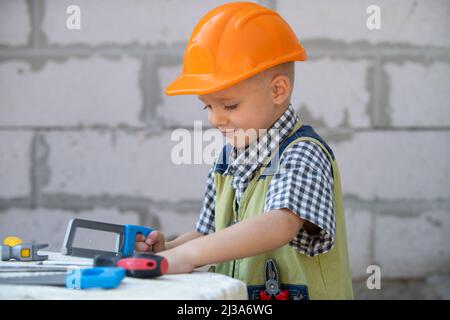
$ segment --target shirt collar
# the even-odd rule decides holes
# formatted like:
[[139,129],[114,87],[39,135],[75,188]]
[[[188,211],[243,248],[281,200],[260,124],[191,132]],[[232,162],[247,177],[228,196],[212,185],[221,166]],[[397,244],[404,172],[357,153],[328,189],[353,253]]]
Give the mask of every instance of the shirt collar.
[[298,117],[292,105],[289,105],[287,109],[265,133],[247,147],[240,150],[234,147],[231,150],[228,163],[230,163],[225,174],[231,174],[234,176],[233,181],[233,185],[244,184],[246,186],[255,171],[261,164],[279,145],[289,134],[291,132],[298,120]]

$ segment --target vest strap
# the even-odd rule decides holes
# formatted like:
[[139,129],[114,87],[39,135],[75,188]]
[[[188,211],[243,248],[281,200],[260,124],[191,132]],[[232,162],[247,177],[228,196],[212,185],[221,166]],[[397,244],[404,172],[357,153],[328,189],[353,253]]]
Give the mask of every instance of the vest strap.
[[263,179],[267,176],[275,174],[278,169],[279,160],[281,156],[285,150],[291,143],[300,138],[305,138],[317,140],[319,142],[324,146],[330,155],[333,161],[335,159],[334,154],[332,150],[328,145],[315,131],[310,125],[302,125],[292,134],[282,142],[279,148],[275,153],[271,160],[263,170],[259,178]]

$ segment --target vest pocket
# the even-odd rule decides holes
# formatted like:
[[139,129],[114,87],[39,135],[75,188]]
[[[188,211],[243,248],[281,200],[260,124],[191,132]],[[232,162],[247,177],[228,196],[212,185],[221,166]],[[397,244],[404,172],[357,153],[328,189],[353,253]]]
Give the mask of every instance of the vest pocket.
[[[287,290],[288,292],[289,300],[309,300],[308,287],[305,285],[282,284],[281,284],[282,291]],[[266,287],[263,285],[254,285],[252,286],[247,286],[248,296],[249,300],[261,300],[261,293],[265,291]]]

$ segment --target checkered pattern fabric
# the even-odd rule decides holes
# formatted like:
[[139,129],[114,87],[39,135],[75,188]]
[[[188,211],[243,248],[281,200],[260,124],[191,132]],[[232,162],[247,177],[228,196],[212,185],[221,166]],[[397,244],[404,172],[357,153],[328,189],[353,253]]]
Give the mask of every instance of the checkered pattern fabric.
[[[272,178],[265,200],[265,212],[277,209],[287,208],[301,218],[310,222],[321,229],[319,233],[311,235],[302,227],[297,234],[291,241],[290,245],[305,255],[312,256],[327,252],[333,247],[335,233],[335,219],[333,203],[333,178],[331,165],[326,155],[320,147],[311,141],[301,141],[286,149],[280,158],[278,170]],[[232,186],[235,191],[237,206],[243,193],[264,159],[269,156],[288,135],[293,129],[298,118],[293,107],[289,106],[285,112],[264,135],[260,136],[256,141],[243,150],[233,148],[228,159],[228,167],[224,174],[233,176]],[[215,231],[214,223],[215,207],[214,164],[208,174],[203,205],[196,229],[200,234],[208,234]]]

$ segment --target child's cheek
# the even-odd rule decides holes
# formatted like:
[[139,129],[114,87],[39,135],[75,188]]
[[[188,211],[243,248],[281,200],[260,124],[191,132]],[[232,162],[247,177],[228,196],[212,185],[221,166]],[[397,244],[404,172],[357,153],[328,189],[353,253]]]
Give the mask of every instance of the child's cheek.
[[258,133],[256,129],[239,129],[233,133],[233,135],[227,137],[227,138],[232,145],[236,147],[241,148],[246,146],[252,143],[257,140]]

